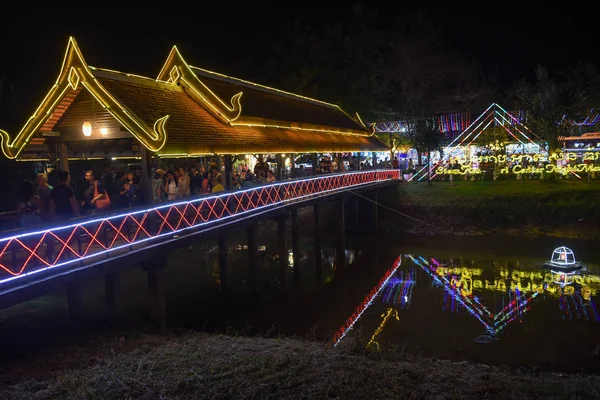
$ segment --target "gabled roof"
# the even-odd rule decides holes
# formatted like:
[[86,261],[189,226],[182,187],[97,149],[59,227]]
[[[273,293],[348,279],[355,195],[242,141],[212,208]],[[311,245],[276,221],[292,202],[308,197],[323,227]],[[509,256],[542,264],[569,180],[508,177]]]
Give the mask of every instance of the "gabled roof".
[[70,37],[60,73],[54,85],[36,110],[16,136],[12,139],[6,131],[0,130],[0,143],[2,151],[7,158],[16,158],[30,140],[40,129],[59,106],[70,99],[75,97],[77,92],[84,88],[88,90],[104,108],[145,146],[152,151],[158,151],[164,146],[166,139],[165,124],[169,116],[164,114],[150,124],[143,121],[129,111],[125,105],[120,102],[100,85],[84,59],[74,39]]
[[172,154],[185,155],[210,154],[238,154],[268,152],[276,153],[330,151],[350,151],[357,146],[366,151],[377,150],[381,146],[368,135],[353,135],[267,127],[245,126],[233,126],[224,123],[188,95],[184,87],[144,78],[128,76],[120,73],[97,69],[94,73],[101,85],[108,91],[129,107],[135,115],[145,121],[152,121],[162,115],[169,115],[167,142],[157,154],[161,155]]
[[310,125],[335,128],[342,128],[352,130],[365,131],[365,125],[348,115],[336,105],[293,94],[261,85],[209,71],[195,67],[191,67],[193,72],[197,75],[199,79],[221,98],[230,98],[237,93],[243,93],[242,101],[243,105],[241,115],[234,123],[235,125],[245,121],[249,123],[264,123],[270,121],[281,125],[286,123],[295,122]]
[[91,67],[87,65],[74,39],[70,38],[60,73],[57,81],[31,118],[13,139],[6,131],[0,130],[0,143],[3,153],[9,158],[16,158],[37,132],[48,132],[54,129],[82,90],[89,92],[98,103],[143,145],[152,152],[164,155],[227,154],[282,152],[374,151],[388,148],[373,135],[373,128],[367,128],[358,117],[352,118],[337,106],[213,73],[189,66],[174,46],[157,79]]

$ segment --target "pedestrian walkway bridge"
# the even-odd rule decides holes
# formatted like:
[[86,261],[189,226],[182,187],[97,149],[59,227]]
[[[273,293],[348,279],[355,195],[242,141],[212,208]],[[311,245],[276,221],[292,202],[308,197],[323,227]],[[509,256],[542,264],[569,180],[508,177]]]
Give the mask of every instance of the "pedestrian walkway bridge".
[[42,225],[33,229],[21,229],[0,233],[0,309],[34,297],[30,292],[37,286],[50,283],[81,271],[103,273],[103,267],[109,264],[121,267],[147,261],[175,246],[188,244],[192,240],[198,240],[198,234],[214,232],[239,224],[248,224],[253,219],[263,219],[275,211],[317,201],[352,190],[364,190],[397,182],[399,178],[399,170],[370,170],[327,175],[280,182],[222,194],[197,197],[184,201],[173,202],[151,207],[124,210],[123,212],[97,215],[56,224]]

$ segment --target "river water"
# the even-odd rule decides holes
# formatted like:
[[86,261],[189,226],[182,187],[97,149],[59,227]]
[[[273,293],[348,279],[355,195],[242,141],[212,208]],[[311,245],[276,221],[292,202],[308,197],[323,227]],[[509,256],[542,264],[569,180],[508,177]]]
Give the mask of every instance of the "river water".
[[[597,305],[600,301],[600,253],[596,242],[545,237],[533,238],[510,236],[408,236],[390,232],[370,233],[349,233],[346,237],[346,266],[335,265],[335,224],[326,224],[322,232],[323,246],[321,257],[323,279],[320,285],[315,280],[312,226],[301,226],[300,265],[293,265],[293,256],[289,254],[286,285],[278,281],[277,231],[275,223],[267,223],[258,230],[259,262],[258,296],[249,290],[245,230],[232,233],[229,238],[230,251],[229,294],[222,294],[219,279],[216,242],[209,241],[171,252],[165,274],[168,323],[171,327],[271,337],[279,335],[304,337],[341,348],[348,347],[378,352],[402,352],[462,361],[473,361],[487,364],[569,371],[597,371],[600,366],[600,316]],[[4,311],[0,314],[1,350],[7,356],[22,358],[31,348],[18,343],[72,341],[73,327],[68,321],[63,290],[51,296]],[[142,269],[125,269],[122,278],[122,313],[124,320],[133,320],[147,312],[147,280]],[[580,274],[564,277],[541,267],[555,248],[563,245],[571,248],[584,267]],[[85,325],[96,332],[98,323],[92,322],[105,315],[103,279],[91,279],[84,288],[84,310],[89,319]],[[293,270],[299,270],[299,284],[294,286]]]
[[[596,371],[600,366],[600,316],[597,306],[600,294],[600,257],[596,243],[584,241],[506,236],[444,237],[414,237],[383,233],[377,235],[369,234],[348,235],[346,254],[347,266],[339,269],[335,264],[335,249],[324,247],[322,258],[326,284],[314,284],[312,250],[309,237],[303,240],[300,288],[291,287],[288,296],[263,288],[261,299],[253,302],[240,295],[230,304],[228,325],[231,329],[259,335],[297,335],[325,341],[334,346],[360,347],[373,351],[398,351],[461,361],[468,360],[487,364],[569,371]],[[563,245],[571,248],[585,267],[573,275],[553,271],[543,267],[555,248]],[[294,266],[289,265],[288,271],[290,282]],[[265,246],[267,260],[270,247]],[[263,278],[264,285],[270,278]]]

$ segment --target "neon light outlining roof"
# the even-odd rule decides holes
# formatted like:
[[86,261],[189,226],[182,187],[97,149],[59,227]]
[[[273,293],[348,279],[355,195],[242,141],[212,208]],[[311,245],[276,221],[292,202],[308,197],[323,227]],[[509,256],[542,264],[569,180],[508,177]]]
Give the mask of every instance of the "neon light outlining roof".
[[72,36],[69,41],[58,78],[42,102],[17,135],[13,138],[5,131],[0,129],[0,143],[2,151],[7,158],[15,159],[42,125],[50,116],[58,104],[67,94],[71,90],[77,90],[82,87],[89,91],[100,104],[147,148],[154,152],[159,151],[164,146],[167,137],[165,126],[170,115],[159,117],[151,127],[133,114],[100,84],[85,61],[75,40]]
[[[260,89],[273,95],[286,96],[297,103],[304,102],[311,105],[313,114],[305,110],[305,115],[321,115],[301,122],[295,121],[291,112],[292,121],[267,118],[260,115],[248,116],[242,113],[244,91],[240,90],[229,98],[222,98],[205,82],[199,71],[208,72],[197,68],[193,70],[182,57],[177,47],[173,47],[156,79],[88,66],[75,40],[70,37],[58,78],[39,106],[16,136],[0,129],[0,147],[7,158],[16,159],[25,147],[38,132],[51,130],[82,90],[87,90],[95,100],[145,147],[152,152],[169,155],[173,153],[198,153],[215,154],[197,143],[195,135],[208,129],[212,134],[227,130],[226,134],[247,137],[249,133],[253,135],[244,145],[237,146],[236,154],[242,150],[254,152],[257,139],[272,138],[288,145],[273,150],[293,151],[297,140],[301,143],[311,142],[303,152],[374,150],[379,149],[384,150],[388,147],[374,136],[373,126],[367,128],[358,115],[351,116],[335,105],[215,73],[210,73],[226,80],[242,83],[248,88],[247,92]],[[180,127],[189,126],[190,119],[201,127],[186,142],[179,139],[191,132]],[[144,90],[157,92],[155,96],[134,97],[133,85],[142,86]],[[167,142],[167,126],[178,127],[171,135],[175,145],[164,146]],[[194,143],[190,148],[179,148],[181,143]],[[337,135],[333,137],[325,135],[312,135],[312,132]],[[216,120],[204,117],[201,113],[212,115]],[[129,96],[123,99],[117,92]],[[169,118],[178,122],[168,123]],[[327,145],[336,142],[334,146]]]

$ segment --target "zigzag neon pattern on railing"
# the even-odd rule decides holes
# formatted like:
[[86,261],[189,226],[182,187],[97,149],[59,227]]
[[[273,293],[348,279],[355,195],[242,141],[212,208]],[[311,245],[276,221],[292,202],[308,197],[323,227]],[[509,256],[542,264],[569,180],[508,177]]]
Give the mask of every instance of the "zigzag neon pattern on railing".
[[84,266],[103,255],[108,258],[144,248],[148,244],[158,243],[161,238],[170,239],[176,234],[192,229],[201,229],[215,223],[237,217],[259,215],[262,209],[266,211],[282,206],[289,202],[304,200],[342,190],[387,181],[399,179],[399,170],[376,170],[345,173],[277,183],[234,192],[202,197],[114,215],[92,217],[81,221],[73,220],[64,225],[41,230],[25,232],[21,230],[11,236],[0,238],[0,287],[8,282],[54,268],[66,266]]

